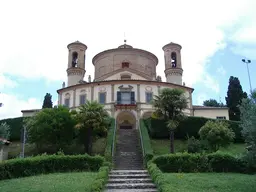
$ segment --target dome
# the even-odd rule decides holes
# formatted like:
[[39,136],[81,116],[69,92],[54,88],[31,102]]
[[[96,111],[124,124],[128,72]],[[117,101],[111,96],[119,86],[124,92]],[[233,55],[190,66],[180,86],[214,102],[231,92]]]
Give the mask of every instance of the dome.
[[134,48],[132,46],[127,44],[122,44],[124,45],[121,45],[117,48]]

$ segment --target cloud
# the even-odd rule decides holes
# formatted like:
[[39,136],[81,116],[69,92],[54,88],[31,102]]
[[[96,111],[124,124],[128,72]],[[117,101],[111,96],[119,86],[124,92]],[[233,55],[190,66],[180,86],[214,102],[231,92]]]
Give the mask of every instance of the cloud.
[[9,88],[13,88],[17,86],[18,85],[17,82],[14,81],[0,73],[0,92],[2,88],[3,89],[4,89],[8,87]]
[[217,73],[219,73],[221,75],[225,76],[226,75],[226,71],[222,65],[221,66],[217,68]]
[[0,119],[11,118],[18,117],[22,116],[21,110],[28,109],[37,109],[42,107],[42,102],[35,98],[31,98],[25,99],[18,95],[5,94],[1,93],[3,94],[0,94],[0,102],[4,103],[3,104],[3,105],[0,109]]
[[195,105],[203,105],[203,102],[208,99],[209,99],[205,93],[199,93],[197,97]]
[[212,90],[216,93],[219,93],[220,89],[218,79],[211,76],[207,73],[206,72],[203,76],[203,82],[202,82],[204,86],[211,90]]
[[88,46],[86,66],[87,74],[94,76],[94,67],[91,62],[93,56],[99,52],[119,46],[123,41],[123,33],[125,32],[129,44],[135,47],[148,50],[156,54],[159,59],[159,63],[157,71],[165,80],[164,69],[164,55],[161,47],[172,41],[183,45],[182,57],[184,72],[184,81],[190,86],[203,80],[203,76],[207,62],[216,51],[225,47],[225,36],[222,29],[238,21],[240,16],[247,12],[247,0],[231,1],[228,0],[224,1],[217,0],[212,2],[202,0],[188,1],[183,0],[177,1],[167,0],[160,3],[153,1],[129,1],[124,3],[120,1],[71,1],[61,1],[61,5],[58,1],[47,1],[38,2],[25,0],[27,1],[17,1],[13,7],[13,1],[6,1],[2,3],[4,8],[0,13],[1,23],[4,27],[1,31],[0,64],[1,62],[0,70],[7,74],[29,78],[45,78],[49,80],[66,80],[66,73],[68,53],[66,46],[67,44],[76,40],[80,40]]

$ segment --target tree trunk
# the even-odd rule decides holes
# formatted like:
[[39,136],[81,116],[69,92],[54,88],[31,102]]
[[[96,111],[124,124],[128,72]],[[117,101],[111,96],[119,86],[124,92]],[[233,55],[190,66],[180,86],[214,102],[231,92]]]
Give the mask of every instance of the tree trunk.
[[170,153],[174,153],[174,131],[170,131]]

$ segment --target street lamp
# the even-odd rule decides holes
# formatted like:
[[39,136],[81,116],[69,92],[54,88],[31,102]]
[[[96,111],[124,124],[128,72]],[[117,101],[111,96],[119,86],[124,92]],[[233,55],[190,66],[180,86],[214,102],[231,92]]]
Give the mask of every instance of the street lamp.
[[252,89],[250,76],[248,64],[251,63],[251,60],[242,59],[242,62],[246,63],[247,67],[248,76],[249,80],[250,87],[250,91],[252,94]]

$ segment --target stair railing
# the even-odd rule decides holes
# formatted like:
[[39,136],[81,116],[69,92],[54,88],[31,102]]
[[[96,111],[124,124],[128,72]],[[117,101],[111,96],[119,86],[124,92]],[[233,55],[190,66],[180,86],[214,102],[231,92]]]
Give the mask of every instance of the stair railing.
[[143,138],[141,130],[140,123],[141,120],[139,118],[138,122],[138,126],[140,135],[141,146],[142,148],[143,158],[144,160],[145,154],[144,149]]
[[115,149],[116,137],[116,131],[117,127],[116,122],[116,118],[115,120],[114,131],[113,135],[112,146],[111,153],[112,151],[112,159],[114,156]]

